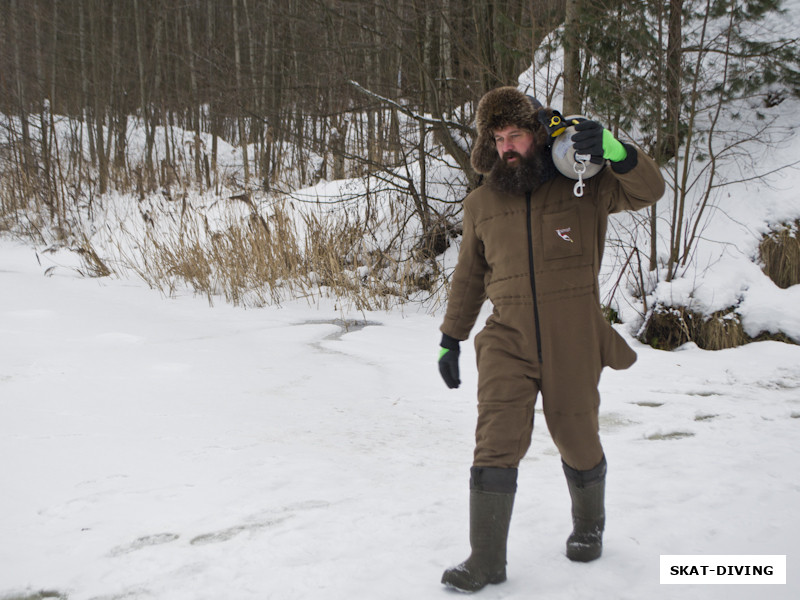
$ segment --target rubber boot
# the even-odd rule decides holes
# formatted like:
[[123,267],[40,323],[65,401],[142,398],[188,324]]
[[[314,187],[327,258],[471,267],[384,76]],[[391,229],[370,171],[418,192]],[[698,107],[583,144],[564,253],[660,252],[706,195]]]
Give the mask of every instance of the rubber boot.
[[593,561],[602,555],[602,538],[605,522],[604,503],[605,481],[607,466],[604,456],[602,460],[594,469],[586,471],[577,471],[562,462],[567,481],[572,504],[573,531],[566,542],[566,554],[571,561],[585,562]]
[[516,489],[517,469],[511,469],[484,467],[473,467],[471,471],[470,488],[470,535],[471,553],[465,562],[445,570],[441,582],[447,586],[462,592],[475,592],[490,584],[497,584],[506,581],[506,553],[508,532]]

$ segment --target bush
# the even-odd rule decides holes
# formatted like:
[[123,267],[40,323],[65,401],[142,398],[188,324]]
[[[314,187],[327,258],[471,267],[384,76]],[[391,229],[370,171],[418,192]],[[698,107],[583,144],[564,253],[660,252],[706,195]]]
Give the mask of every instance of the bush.
[[699,347],[706,350],[718,350],[736,347],[755,341],[773,340],[788,343],[794,343],[789,337],[781,333],[772,334],[763,333],[755,338],[748,336],[744,331],[740,316],[733,307],[707,315],[695,312],[685,307],[673,307],[659,304],[650,313],[638,336],[639,340],[657,349],[672,350],[688,342],[694,342]]
[[759,247],[760,257],[764,272],[775,284],[784,289],[800,283],[800,238],[798,234],[800,227],[800,219],[790,223],[783,224],[763,237]]
[[659,305],[651,313],[640,334],[639,339],[657,349],[672,350],[688,342],[695,342],[698,347],[709,350],[717,350],[739,346],[751,341],[744,332],[739,315],[731,308],[706,316],[692,311],[684,307],[672,307]]

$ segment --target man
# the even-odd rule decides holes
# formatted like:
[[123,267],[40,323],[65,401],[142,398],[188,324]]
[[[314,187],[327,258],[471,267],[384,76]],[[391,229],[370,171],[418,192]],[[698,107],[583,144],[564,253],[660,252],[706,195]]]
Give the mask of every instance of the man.
[[626,369],[637,359],[634,352],[604,318],[600,309],[598,276],[603,254],[608,214],[628,209],[637,210],[655,203],[664,193],[664,182],[655,162],[631,145],[621,143],[594,121],[581,121],[573,138],[575,150],[591,155],[593,163],[609,163],[588,181],[580,199],[573,194],[574,181],[558,173],[552,160],[547,127],[553,114],[511,86],[488,92],[479,103],[476,118],[478,137],[470,159],[476,171],[486,176],[486,182],[464,199],[463,236],[443,325],[439,369],[449,388],[459,387],[459,342],[467,339],[487,296],[494,310],[475,340],[478,371],[478,415],[473,465],[470,472],[470,556],[466,561],[445,571],[441,582],[460,591],[474,591],[506,580],[506,543],[516,487],[518,465],[531,444],[535,401],[541,392],[545,419],[554,442],[560,452],[572,502],[573,531],[567,542],[567,557],[575,561],[591,561],[602,554],[606,461],[598,433],[599,381],[602,368]]

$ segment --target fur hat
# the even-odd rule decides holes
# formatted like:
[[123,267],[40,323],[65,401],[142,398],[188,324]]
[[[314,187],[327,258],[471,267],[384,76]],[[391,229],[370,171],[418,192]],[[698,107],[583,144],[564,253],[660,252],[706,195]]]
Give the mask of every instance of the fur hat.
[[513,125],[532,131],[534,135],[534,144],[541,146],[546,145],[547,136],[543,126],[538,119],[538,114],[541,104],[521,92],[514,87],[508,86],[491,90],[482,97],[477,107],[476,122],[478,137],[471,154],[471,163],[476,172],[483,174],[489,173],[495,163],[499,158],[494,140],[494,131]]

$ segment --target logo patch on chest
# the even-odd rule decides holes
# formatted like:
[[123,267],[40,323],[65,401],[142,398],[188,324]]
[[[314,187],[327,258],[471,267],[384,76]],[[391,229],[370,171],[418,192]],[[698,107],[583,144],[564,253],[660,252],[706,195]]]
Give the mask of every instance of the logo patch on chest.
[[568,235],[571,231],[571,226],[566,228],[558,228],[555,230],[558,236],[563,240],[572,243],[575,241]]

